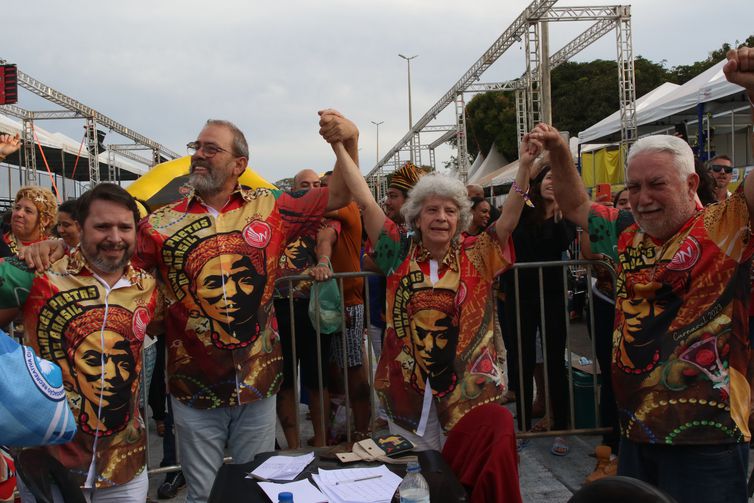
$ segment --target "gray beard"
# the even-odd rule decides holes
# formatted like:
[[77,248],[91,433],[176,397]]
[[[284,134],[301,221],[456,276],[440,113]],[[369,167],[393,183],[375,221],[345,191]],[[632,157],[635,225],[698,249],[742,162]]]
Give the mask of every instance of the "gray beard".
[[209,176],[192,173],[189,178],[189,183],[199,194],[208,195],[212,195],[216,194],[221,190],[224,180],[217,180],[213,171]]

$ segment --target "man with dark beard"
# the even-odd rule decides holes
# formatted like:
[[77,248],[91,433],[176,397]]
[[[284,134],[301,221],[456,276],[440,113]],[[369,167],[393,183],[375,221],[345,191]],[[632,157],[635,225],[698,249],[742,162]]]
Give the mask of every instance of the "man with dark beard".
[[[62,370],[67,399],[77,421],[78,432],[70,443],[43,448],[63,465],[85,490],[90,501],[145,501],[148,487],[146,467],[146,431],[138,409],[138,377],[142,362],[142,346],[147,325],[152,320],[158,304],[155,278],[129,262],[135,248],[138,212],[134,199],[124,190],[115,184],[100,184],[79,199],[78,222],[82,230],[80,247],[53,264],[49,271],[36,275],[15,258],[6,258],[0,264],[0,308],[21,308],[30,345],[38,355],[59,365]],[[22,501],[34,501],[34,496],[20,484]],[[54,501],[64,501],[56,487]]]

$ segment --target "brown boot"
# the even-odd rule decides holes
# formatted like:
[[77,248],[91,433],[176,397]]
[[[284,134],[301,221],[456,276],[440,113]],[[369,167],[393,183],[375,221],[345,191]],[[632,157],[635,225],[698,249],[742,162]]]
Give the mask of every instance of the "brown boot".
[[584,483],[587,484],[603,478],[605,477],[617,475],[618,460],[616,456],[612,455],[610,446],[600,445],[595,448],[595,453],[597,460],[596,466],[593,472],[587,476]]

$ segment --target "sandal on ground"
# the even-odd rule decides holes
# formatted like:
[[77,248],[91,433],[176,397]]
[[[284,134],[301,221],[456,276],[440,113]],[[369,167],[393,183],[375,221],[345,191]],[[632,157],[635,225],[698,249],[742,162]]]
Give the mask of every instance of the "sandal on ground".
[[518,439],[516,443],[517,452],[520,452],[524,450],[529,445],[530,441],[530,439],[526,438],[522,439]]
[[569,448],[564,438],[562,437],[556,437],[553,443],[551,450],[551,454],[558,456],[566,456],[569,452]]

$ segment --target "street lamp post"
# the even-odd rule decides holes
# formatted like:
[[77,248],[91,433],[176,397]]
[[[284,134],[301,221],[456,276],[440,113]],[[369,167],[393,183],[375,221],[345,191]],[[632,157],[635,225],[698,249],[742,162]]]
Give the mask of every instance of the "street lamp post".
[[[400,53],[399,56],[407,61],[408,79],[408,104],[409,126],[409,131],[411,131],[413,125],[412,114],[411,82],[411,68],[410,61],[419,55],[410,56],[406,56]],[[413,164],[414,162],[414,136],[412,132],[410,143],[410,159]]]
[[373,121],[369,121],[376,126],[376,166],[379,162],[379,127],[384,121],[377,122]]

